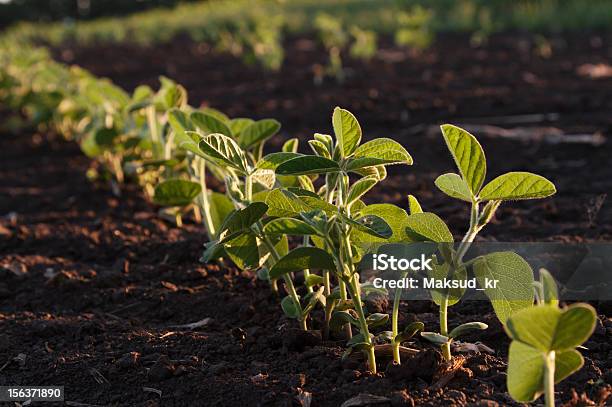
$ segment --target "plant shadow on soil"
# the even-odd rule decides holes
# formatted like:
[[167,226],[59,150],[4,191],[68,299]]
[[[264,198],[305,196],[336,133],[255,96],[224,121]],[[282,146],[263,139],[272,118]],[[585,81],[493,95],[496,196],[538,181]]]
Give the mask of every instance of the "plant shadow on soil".
[[[200,227],[189,222],[180,230],[161,220],[134,184],[125,186],[120,198],[113,196],[105,183],[90,183],[84,175],[90,163],[75,146],[53,135],[0,134],[0,385],[66,385],[66,400],[97,405],[225,405],[299,405],[311,395],[313,406],[337,406],[363,392],[388,398],[376,405],[514,405],[505,392],[507,338],[491,310],[470,302],[451,308],[450,326],[477,319],[490,324],[488,331],[465,338],[469,342],[479,341],[496,350],[495,355],[464,355],[453,377],[441,375],[439,357],[428,344],[416,338],[411,347],[427,350],[400,369],[387,366],[388,359],[380,357],[380,376],[366,374],[362,361],[341,361],[342,341],[322,343],[316,336],[298,334],[279,308],[278,301],[254,274],[220,264],[202,265],[197,262],[204,240]],[[432,185],[436,175],[454,168],[439,134],[432,134],[417,126],[422,122],[433,125],[455,118],[476,118],[538,112],[560,112],[560,121],[550,124],[571,132],[610,132],[610,78],[597,81],[576,76],[573,69],[583,63],[603,61],[610,44],[606,36],[599,49],[587,48],[590,36],[566,39],[566,46],[547,60],[523,55],[515,45],[516,38],[501,36],[482,49],[460,49],[466,38],[451,36],[418,56],[386,45],[381,55],[403,57],[398,63],[378,58],[370,64],[349,61],[347,65],[354,73],[343,86],[331,82],[319,88],[312,85],[310,61],[324,62],[324,53],[300,38],[289,40],[287,62],[281,73],[269,74],[222,55],[201,54],[196,43],[181,48],[178,42],[152,49],[121,46],[71,50],[71,60],[130,89],[142,78],[153,85],[156,75],[166,73],[190,89],[193,102],[209,102],[233,116],[275,117],[284,124],[283,136],[310,137],[310,132],[328,130],[332,106],[338,104],[354,111],[368,135],[391,136],[403,143],[415,158],[415,166],[392,170],[387,184],[369,194],[372,201],[404,204],[408,192],[420,197],[424,207],[448,219],[451,229],[460,235],[467,221],[467,208],[440,195]],[[612,216],[605,203],[593,223],[586,213],[594,198],[611,190],[610,142],[599,146],[510,141],[487,137],[481,139],[495,175],[508,170],[531,170],[553,179],[560,193],[551,199],[502,207],[495,224],[483,232],[483,239],[505,241],[611,241]],[[592,338],[586,344],[584,368],[557,387],[559,401],[580,405],[572,390],[602,401],[610,391],[612,371],[612,325],[608,303],[599,304],[600,321]],[[418,319],[434,330],[438,316],[431,303],[402,303],[402,324]],[[365,303],[372,312],[389,312],[387,301],[371,298]],[[191,331],[177,326],[209,318],[206,324]],[[525,79],[540,78],[540,86]]]

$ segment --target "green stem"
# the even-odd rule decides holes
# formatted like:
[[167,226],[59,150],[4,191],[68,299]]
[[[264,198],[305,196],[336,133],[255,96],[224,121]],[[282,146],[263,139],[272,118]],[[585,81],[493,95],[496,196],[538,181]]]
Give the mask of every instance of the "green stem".
[[356,272],[350,279],[349,289],[354,302],[356,312],[358,316],[360,327],[360,332],[364,338],[364,342],[369,345],[367,352],[369,369],[373,374],[377,373],[376,361],[374,347],[371,340],[369,331],[364,311],[362,306],[359,280],[359,276]]
[[[303,247],[308,247],[310,244],[309,240],[310,240],[308,235],[305,235],[303,238]],[[310,271],[309,269],[305,269],[303,273],[304,273],[304,279],[306,280],[310,275]],[[311,293],[314,291],[313,290],[312,286],[307,286],[307,292]]]
[[[448,301],[448,297],[445,297],[440,305],[440,334],[444,336],[448,336],[448,324],[447,319]],[[441,345],[443,356],[446,361],[450,361],[451,359],[450,342]]]
[[393,359],[397,364],[401,364],[401,359],[399,349],[400,343],[395,341],[395,339],[399,333],[399,309],[402,289],[398,287],[395,291],[393,306],[392,315],[392,335],[393,339],[392,343],[393,349]]
[[216,232],[212,218],[209,199],[208,195],[208,191],[206,181],[206,165],[205,161],[201,158],[197,158],[198,162],[198,179],[202,190],[201,195],[203,218],[208,235],[209,240],[213,240],[216,235]]
[[551,351],[545,356],[544,377],[545,407],[555,407],[555,397],[554,388],[555,382],[554,378],[555,374],[555,351]]

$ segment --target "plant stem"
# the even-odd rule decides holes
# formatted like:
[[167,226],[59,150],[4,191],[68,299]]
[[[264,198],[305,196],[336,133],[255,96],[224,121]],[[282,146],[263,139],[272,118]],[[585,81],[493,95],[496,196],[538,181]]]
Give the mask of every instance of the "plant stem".
[[555,374],[555,351],[551,351],[545,356],[544,377],[545,407],[555,407],[555,397],[554,388],[555,382],[554,378]]
[[402,289],[398,287],[395,291],[394,298],[392,314],[392,335],[393,339],[392,343],[393,349],[393,359],[397,364],[401,364],[401,359],[399,349],[400,343],[395,341],[395,339],[399,332],[398,326],[399,324],[399,309]]
[[[446,296],[442,301],[440,305],[440,334],[444,336],[448,336],[447,309],[448,311],[448,297]],[[443,356],[446,361],[450,361],[452,358],[450,348],[450,342],[441,345]]]
[[[301,329],[308,330],[306,320],[307,319],[302,317],[302,309],[299,298],[292,280],[288,274],[284,274],[283,276],[288,294],[292,299],[298,311],[299,315],[298,320],[300,324]],[[271,241],[270,241],[269,237],[262,233],[261,234],[261,238],[263,242],[267,247],[270,252],[275,264],[281,257]]]
[[[309,245],[309,236],[307,235],[306,234],[303,238],[303,247],[308,247]],[[305,269],[303,272],[305,281],[308,277],[309,277],[310,273],[309,269]],[[307,292],[311,293],[314,291],[313,290],[312,286],[307,286]]]
[[209,240],[213,240],[216,235],[216,231],[212,219],[210,208],[210,204],[208,196],[208,191],[206,181],[206,165],[205,161],[201,158],[196,158],[198,161],[198,179],[202,190],[201,195],[203,218],[208,235]]
[[360,326],[360,332],[362,335],[366,344],[370,345],[367,352],[368,358],[368,367],[374,375],[377,371],[374,347],[371,340],[369,331],[364,311],[361,302],[361,297],[359,280],[359,276],[356,272],[351,278],[349,288],[355,306],[355,310],[358,315]]

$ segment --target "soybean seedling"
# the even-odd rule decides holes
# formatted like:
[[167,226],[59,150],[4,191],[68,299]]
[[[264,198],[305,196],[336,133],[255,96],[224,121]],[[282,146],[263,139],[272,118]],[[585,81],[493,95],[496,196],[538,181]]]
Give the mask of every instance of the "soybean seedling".
[[[290,154],[274,154],[264,157],[264,161],[279,175],[303,176],[325,174],[325,181],[315,194],[310,193],[300,197],[283,194],[288,199],[267,199],[266,204],[278,211],[279,216],[292,217],[302,216],[302,220],[312,226],[315,221],[308,218],[308,209],[325,212],[325,219],[318,215],[317,233],[312,232],[312,239],[315,245],[327,252],[334,264],[332,272],[338,281],[337,298],[332,294],[330,272],[325,270],[321,280],[326,300],[326,332],[330,324],[335,306],[343,305],[336,319],[341,321],[349,338],[351,338],[350,324],[358,326],[359,332],[348,344],[367,353],[370,371],[376,372],[375,354],[369,326],[384,324],[389,317],[376,314],[366,317],[362,304],[362,291],[364,287],[360,283],[356,265],[363,251],[359,246],[375,241],[384,242],[394,239],[400,242],[404,235],[401,225],[407,215],[403,210],[392,205],[366,205],[359,199],[386,176],[385,166],[395,164],[412,164],[412,158],[400,144],[391,139],[381,138],[361,144],[362,130],[355,116],[345,109],[335,108],[332,118],[335,139],[326,134],[316,134],[309,144],[316,155]],[[352,316],[344,307],[349,301],[349,294],[356,317]],[[351,185],[348,174],[356,174],[359,178]],[[304,261],[303,265],[315,264],[314,260]],[[292,234],[291,230],[287,228],[285,233]]]
[[[415,239],[441,243],[442,263],[434,262],[432,277],[437,279],[448,278],[465,281],[468,266],[470,267],[479,283],[491,301],[496,314],[503,324],[514,311],[530,306],[533,302],[533,272],[527,262],[514,252],[497,252],[478,257],[467,262],[462,260],[479,232],[490,222],[501,203],[505,201],[535,199],[547,197],[556,193],[555,186],[544,177],[528,172],[510,172],[499,176],[483,186],[486,175],[487,164],[483,149],[475,137],[461,128],[446,124],[441,127],[443,137],[460,173],[445,173],[435,180],[435,184],[443,193],[470,204],[470,222],[468,230],[456,249],[452,247],[453,236],[443,220],[433,213],[419,213],[410,215],[408,221],[409,231]],[[465,292],[465,288],[432,291],[432,298],[439,307],[440,321],[440,333],[423,332],[421,336],[441,346],[444,358],[450,360],[450,341],[470,329],[485,329],[486,325],[479,322],[471,322],[448,331],[448,307],[458,302]],[[499,280],[495,288],[486,287],[485,281],[487,277]]]
[[538,305],[523,309],[510,316],[505,327],[508,334],[512,341],[510,345],[507,378],[507,387],[512,398],[519,402],[532,402],[544,394],[546,407],[555,407],[554,386],[581,368],[584,363],[583,357],[576,348],[582,345],[591,335],[595,327],[596,313],[593,307],[584,303],[578,303],[559,308],[556,283],[549,273],[542,269],[537,290]]

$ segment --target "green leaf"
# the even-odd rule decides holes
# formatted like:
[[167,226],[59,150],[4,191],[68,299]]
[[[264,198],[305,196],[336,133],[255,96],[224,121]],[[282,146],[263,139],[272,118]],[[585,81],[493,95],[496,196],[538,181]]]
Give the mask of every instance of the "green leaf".
[[209,134],[218,133],[222,134],[226,136],[231,136],[232,132],[225,122],[214,116],[200,111],[195,111],[191,113],[190,118],[194,125],[202,132],[206,135]]
[[453,238],[452,234],[442,219],[436,215],[430,212],[411,214],[406,220],[407,232],[410,235],[418,239],[436,242],[453,242]]
[[352,236],[357,242],[404,242],[409,240],[409,239],[405,231],[406,220],[409,216],[404,209],[392,204],[372,204],[374,205],[369,205],[359,211],[358,215],[362,216],[371,215],[377,216],[383,219],[387,225],[391,228],[392,234],[389,239],[377,238],[354,232]]
[[347,324],[351,324],[357,327],[359,326],[359,322],[357,318],[351,315],[350,311],[334,311],[331,317],[329,324],[331,329],[335,331],[339,330],[343,326]]
[[[451,269],[448,263],[437,264],[434,260],[431,264],[431,269],[427,273],[429,278],[432,278],[436,281],[442,281],[445,279],[461,281],[465,280],[467,277],[467,273],[465,267],[463,267],[451,274],[450,273]],[[441,289],[430,289],[430,294],[435,304],[441,305],[445,298],[448,300],[447,305],[452,306],[458,303],[463,296],[466,290],[465,288],[457,287],[459,288]]]
[[293,319],[297,319],[300,315],[299,309],[296,305],[294,301],[291,296],[285,296],[281,301],[281,307],[286,316]]
[[593,332],[596,321],[596,314],[593,308],[587,304],[577,303],[562,310],[552,305],[545,305],[530,307],[515,313],[510,318],[506,327],[509,334],[514,340],[522,342],[543,352],[554,351],[560,351],[572,349],[584,343]]
[[258,248],[258,242],[256,237],[250,230],[249,232],[242,234],[236,236],[223,242],[223,247],[225,252],[238,268],[245,270],[256,269],[263,265],[265,259],[260,256]]
[[283,144],[282,149],[283,152],[288,152],[297,153],[298,148],[299,144],[299,139],[297,138],[290,138]]
[[416,197],[412,195],[408,195],[409,206],[410,214],[423,213],[422,207],[421,206]]
[[276,173],[280,175],[295,175],[320,174],[330,172],[336,172],[340,170],[338,163],[327,158],[316,156],[305,155],[303,156],[299,156],[284,162],[276,168]]
[[307,304],[304,308],[302,312],[302,318],[306,318],[314,308],[317,303],[321,302],[324,307],[326,303],[326,299],[323,293],[325,287],[321,286],[319,289],[313,292],[309,293],[305,296],[305,300],[307,300]]
[[486,174],[486,159],[482,147],[475,137],[468,132],[458,127],[448,124],[440,126],[447,145],[462,176],[473,194],[477,195],[484,181]]
[[[545,354],[538,350],[518,341],[513,341],[510,346],[508,360],[507,383],[508,391],[512,398],[520,402],[530,402],[536,400],[544,391],[544,373],[545,369],[544,362]],[[554,379],[555,383],[559,383],[573,373],[580,369],[584,365],[584,360],[578,351],[572,349],[555,353],[555,375]]]
[[347,110],[337,107],[333,111],[332,121],[334,132],[342,157],[348,157],[353,153],[361,141],[362,133],[360,125],[354,115]]
[[276,263],[269,272],[270,278],[275,279],[280,277],[288,273],[296,271],[301,271],[307,269],[316,269],[335,270],[335,264],[333,258],[325,251],[321,249],[313,247],[299,247],[289,252]]
[[347,201],[347,206],[351,207],[350,206],[368,192],[372,188],[376,185],[378,181],[377,178],[371,177],[366,177],[358,180],[353,184],[349,190]]
[[343,219],[350,225],[354,227],[361,232],[368,234],[376,238],[387,239],[391,237],[393,233],[393,231],[383,218],[372,214],[364,215],[356,219],[351,219],[347,217],[343,216]]
[[452,173],[448,173],[440,176],[435,180],[435,184],[442,192],[451,197],[463,200],[468,202],[472,202],[472,194],[466,182],[457,174]]
[[269,207],[268,215],[275,217],[292,217],[297,216],[301,213],[311,210],[309,206],[299,197],[292,192],[282,189],[276,189],[269,192],[264,200]]
[[357,148],[352,158],[348,160],[347,167],[347,171],[354,171],[361,168],[382,165],[402,164],[411,165],[413,161],[410,155],[400,143],[388,138],[378,138],[365,143]]
[[448,337],[432,332],[421,332],[421,337],[432,343],[439,345],[442,345],[448,343],[450,339]]
[[175,179],[171,180],[168,180],[156,185],[153,200],[155,204],[162,206],[185,206],[190,204],[201,192],[201,187],[199,183],[185,180]]
[[267,223],[264,228],[264,232],[267,234],[275,234],[299,236],[312,235],[316,235],[320,233],[313,227],[304,221],[292,218],[277,218]]
[[541,300],[548,304],[554,305],[558,305],[559,301],[558,289],[554,278],[548,271],[544,269],[539,269],[540,277],[540,281],[542,285],[543,297]]
[[253,202],[243,209],[233,211],[227,218],[220,229],[219,240],[222,241],[231,239],[233,236],[241,234],[246,231],[250,230],[250,227],[264,216],[268,208],[267,204],[260,202]]
[[229,123],[229,127],[231,131],[231,135],[236,138],[240,136],[244,129],[248,127],[254,123],[254,120],[247,118],[234,118],[236,119],[232,119]]
[[242,131],[239,139],[239,143],[242,148],[247,149],[268,139],[278,132],[281,126],[279,122],[273,119],[263,119],[253,123],[244,129]]
[[385,325],[388,321],[389,319],[389,315],[385,313],[374,313],[370,315],[366,318],[366,322],[369,328],[372,328],[381,326]]
[[541,352],[527,345],[517,341],[513,341],[510,345],[508,358],[507,381],[508,392],[514,400],[521,402],[529,402],[534,400],[540,396],[543,391],[544,363],[544,357]]
[[199,148],[205,156],[215,163],[223,167],[225,165],[229,166],[245,174],[249,172],[249,166],[244,152],[231,138],[221,134],[210,134],[202,138],[199,144]]
[[258,183],[263,186],[267,189],[271,189],[274,187],[276,179],[275,172],[270,169],[264,169],[258,168],[251,174],[252,180]]
[[275,152],[277,153],[272,153],[265,156],[257,162],[257,168],[266,169],[270,169],[275,170],[281,164],[294,158],[303,156],[303,154],[292,152]]
[[331,154],[324,143],[318,140],[309,140],[308,143],[311,148],[313,151],[317,156],[321,156],[328,159],[331,159]]
[[182,139],[186,138],[185,131],[194,131],[195,129],[192,123],[187,114],[177,108],[173,108],[168,111],[168,121],[171,127],[175,134],[175,137],[179,137]]
[[215,231],[219,231],[224,221],[227,217],[234,209],[234,207],[230,199],[224,194],[212,191],[209,191],[208,195],[210,208],[210,212],[212,220],[212,223],[215,229]]
[[401,343],[406,341],[410,339],[420,331],[424,331],[424,324],[421,322],[413,322],[406,326],[403,331],[398,334],[393,340],[396,343]]
[[325,282],[325,278],[321,276],[314,274],[309,274],[305,279],[305,284],[307,287],[311,287],[317,285],[323,285]]
[[212,116],[218,120],[224,123],[228,123],[231,121],[228,116],[219,110],[211,107],[205,107],[201,109],[200,110],[200,111],[208,115]]
[[[474,274],[480,286],[491,301],[495,312],[500,321],[504,324],[510,315],[517,311],[532,305],[534,300],[533,285],[533,272],[530,265],[520,256],[513,252],[495,252],[480,257],[475,260],[473,268]],[[490,281],[497,280],[497,288],[486,288],[486,278]]]
[[498,177],[487,184],[481,191],[479,195],[480,199],[484,201],[491,200],[520,200],[544,198],[552,195],[556,193],[556,189],[553,183],[541,176],[527,172],[509,172]]
[[454,339],[474,330],[484,330],[488,328],[487,324],[480,322],[468,322],[470,323],[465,323],[458,326],[452,330],[449,334],[450,338]]

